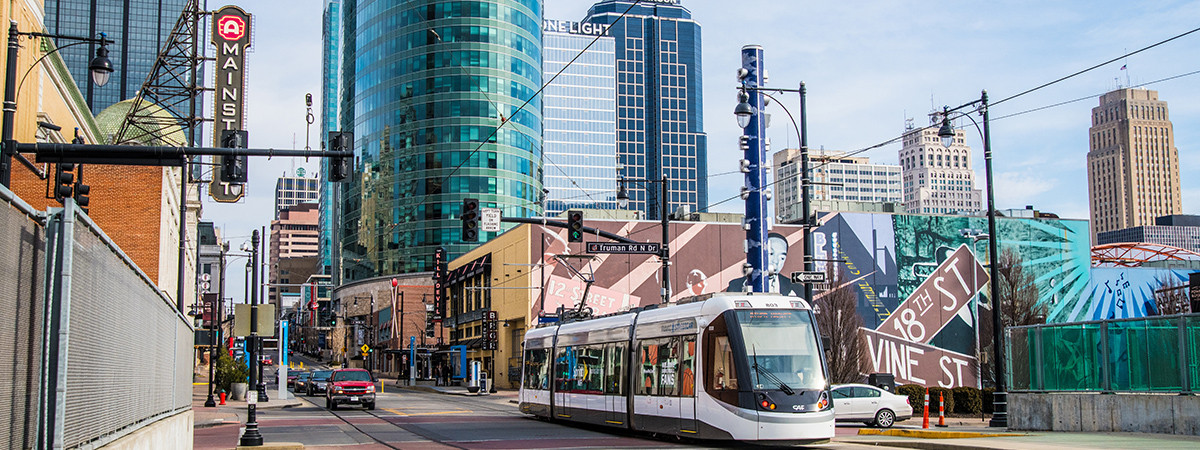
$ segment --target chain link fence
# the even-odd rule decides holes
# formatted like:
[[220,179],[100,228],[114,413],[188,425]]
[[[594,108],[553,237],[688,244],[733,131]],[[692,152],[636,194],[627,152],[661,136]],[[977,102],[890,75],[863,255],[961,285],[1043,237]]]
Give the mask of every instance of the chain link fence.
[[0,325],[0,400],[6,403],[0,412],[0,448],[61,448],[100,447],[157,420],[191,408],[193,330],[187,318],[175,309],[174,302],[164,295],[100,229],[68,199],[64,208],[53,208],[47,213],[35,211],[0,187],[0,274],[0,319],[9,325]]
[[6,189],[0,187],[0,275],[0,331],[0,425],[0,447],[11,449],[36,448],[39,404],[38,398],[41,375],[45,316],[45,216],[31,208]]

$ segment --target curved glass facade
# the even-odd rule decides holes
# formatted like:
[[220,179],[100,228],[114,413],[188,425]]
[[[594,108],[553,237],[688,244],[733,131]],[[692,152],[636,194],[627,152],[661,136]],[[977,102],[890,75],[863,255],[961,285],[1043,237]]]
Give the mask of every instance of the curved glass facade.
[[[340,257],[344,282],[388,274],[431,270],[435,248],[445,247],[452,259],[479,244],[461,242],[460,210],[464,198],[479,198],[482,207],[502,208],[504,217],[533,217],[541,214],[542,100],[533,96],[542,85],[541,0],[491,1],[426,1],[355,0],[354,25],[346,25],[348,47],[344,53],[343,86],[352,97],[344,99],[344,114],[352,114],[356,160],[355,173],[344,185]],[[481,233],[482,242],[498,233]]]

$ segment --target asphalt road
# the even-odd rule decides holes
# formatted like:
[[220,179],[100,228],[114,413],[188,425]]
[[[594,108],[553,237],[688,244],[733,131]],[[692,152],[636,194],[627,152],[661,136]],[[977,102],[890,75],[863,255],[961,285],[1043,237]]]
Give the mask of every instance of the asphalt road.
[[[376,411],[368,411],[351,406],[332,411],[324,409],[323,397],[299,397],[307,400],[302,407],[264,410],[258,413],[259,428],[265,442],[299,442],[310,448],[397,449],[580,449],[607,448],[630,449],[695,448],[746,448],[744,444],[716,445],[706,442],[684,442],[598,428],[541,421],[520,413],[510,396],[462,396],[403,390],[390,390],[377,396]],[[194,430],[196,449],[226,449],[235,447],[242,432],[237,424]],[[862,446],[834,442],[817,448],[858,448]],[[839,427],[839,435],[852,433],[854,429]]]

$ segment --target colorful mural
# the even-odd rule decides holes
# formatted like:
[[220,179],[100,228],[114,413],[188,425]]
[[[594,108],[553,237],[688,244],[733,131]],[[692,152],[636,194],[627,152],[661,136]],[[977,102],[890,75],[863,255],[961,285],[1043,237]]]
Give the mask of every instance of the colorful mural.
[[[976,386],[976,311],[989,312],[987,219],[980,217],[839,213],[823,216],[813,235],[816,270],[829,270],[858,294],[857,310],[866,328],[872,370],[896,374],[897,382],[947,386]],[[1155,313],[1153,292],[1168,275],[1186,281],[1186,271],[1093,270],[1090,265],[1090,234],[1085,220],[997,218],[1000,249],[1014,249],[1025,272],[1031,274],[1039,303],[1047,306],[1049,323],[1116,317],[1137,317]],[[583,244],[567,244],[565,230],[534,225],[532,230],[534,254],[541,245],[541,282],[547,289],[530,292],[530,317],[559,308],[588,308],[600,315],[661,302],[661,263],[656,255],[586,254]],[[741,291],[743,283],[742,266],[745,261],[745,234],[739,223],[672,222],[670,226],[671,300],[716,291]],[[799,296],[803,286],[790,284],[789,273],[802,270],[803,228],[796,226],[778,225],[773,228],[771,265],[781,268],[771,279],[774,289]],[[591,220],[586,225],[644,242],[659,242],[662,236],[659,223]],[[590,289],[582,279],[595,278]],[[819,288],[814,295],[820,297],[825,291]],[[555,256],[574,253],[569,259]]]

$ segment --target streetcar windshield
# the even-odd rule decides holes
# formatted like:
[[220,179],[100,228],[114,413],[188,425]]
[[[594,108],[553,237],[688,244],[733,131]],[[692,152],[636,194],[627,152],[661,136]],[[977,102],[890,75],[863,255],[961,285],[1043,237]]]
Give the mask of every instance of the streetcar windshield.
[[750,373],[755,389],[784,389],[781,384],[794,389],[824,389],[826,385],[818,344],[816,340],[815,327],[806,311],[794,310],[738,310],[736,314],[745,345],[745,352],[748,367],[759,367]]

